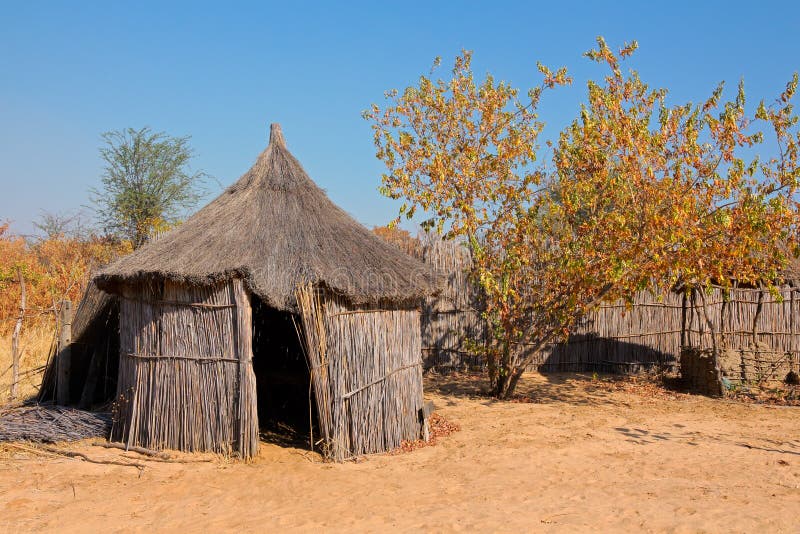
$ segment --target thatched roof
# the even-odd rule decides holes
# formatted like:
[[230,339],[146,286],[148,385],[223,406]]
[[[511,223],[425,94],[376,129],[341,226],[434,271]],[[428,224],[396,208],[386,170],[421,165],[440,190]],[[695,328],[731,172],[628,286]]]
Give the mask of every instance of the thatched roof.
[[386,302],[415,302],[435,292],[437,281],[429,268],[377,237],[334,204],[309,177],[300,164],[288,151],[279,125],[272,124],[269,144],[249,171],[219,196],[178,227],[102,270],[95,279],[101,289],[118,293],[120,285],[152,278],[170,279],[191,284],[208,284],[242,276],[248,289],[271,306],[283,310],[295,310],[294,289],[304,282],[317,283],[345,296],[356,305]]

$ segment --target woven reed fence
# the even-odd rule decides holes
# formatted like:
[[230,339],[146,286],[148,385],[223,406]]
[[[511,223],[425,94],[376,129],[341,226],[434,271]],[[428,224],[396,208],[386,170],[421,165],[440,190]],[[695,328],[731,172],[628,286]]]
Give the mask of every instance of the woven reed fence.
[[[784,381],[788,372],[800,373],[800,297],[798,289],[782,285],[773,293],[762,289],[742,288],[726,289],[715,287],[711,293],[705,296],[706,310],[715,330],[720,351],[721,365],[724,374],[731,381],[766,383]],[[701,301],[698,295],[689,295],[687,299],[686,328],[682,335],[682,345],[708,352],[713,346],[710,329],[703,315]]]
[[[534,357],[531,368],[546,372],[577,371],[633,372],[653,367],[671,367],[675,365],[680,351],[680,335],[682,324],[682,303],[680,295],[667,294],[657,298],[646,291],[636,295],[634,306],[629,307],[623,302],[605,305],[588,316],[575,328],[567,341],[549,346]],[[449,369],[477,369],[484,365],[480,357],[468,351],[469,341],[480,344],[487,338],[487,326],[480,313],[482,305],[479,291],[466,275],[471,261],[469,251],[463,243],[443,240],[435,234],[421,234],[418,257],[446,279],[445,289],[438,297],[426,299],[421,316],[423,355],[426,368]]]
[[670,369],[676,366],[680,352],[683,311],[682,295],[669,292],[657,296],[645,290],[635,294],[632,305],[622,302],[604,304],[586,316],[571,332],[567,340],[561,343],[553,344],[536,356],[531,366],[543,372],[578,372],[593,371],[626,374],[655,369]]
[[251,458],[258,450],[258,429],[255,378],[252,368],[251,306],[241,280],[234,280],[228,283],[214,286],[194,286],[165,282],[126,288],[120,302],[120,354],[118,388],[111,438],[127,444],[157,449],[168,448],[189,451],[210,451],[228,454],[235,451],[243,458]]
[[296,292],[304,336],[304,344],[310,364],[324,455],[338,461],[357,455],[387,451],[399,447],[402,441],[420,439],[424,422],[420,420],[423,398],[420,325],[419,313],[416,309],[383,307],[354,308],[341,298],[310,286],[304,286]]
[[[566,341],[551,345],[535,356],[530,367],[545,372],[593,372],[634,373],[651,369],[668,370],[677,368],[682,347],[711,348],[710,331],[701,319],[698,299],[675,292],[665,292],[656,296],[647,290],[634,295],[632,306],[622,302],[605,304],[585,317],[573,330]],[[726,290],[716,286],[706,298],[707,311],[727,350],[727,366],[741,366],[740,379],[778,380],[785,371],[795,369],[800,359],[800,300],[795,289],[783,285],[776,296],[757,289],[738,288]],[[438,236],[422,234],[418,257],[447,278],[447,284],[442,294],[425,302],[421,319],[425,368],[480,368],[484,363],[468,351],[468,339],[481,344],[488,332],[479,312],[481,306],[479,294],[466,275],[470,262],[469,252],[463,244],[441,240]]]
[[486,324],[481,315],[480,293],[468,277],[467,271],[471,263],[470,252],[464,244],[456,241],[445,241],[435,234],[420,234],[421,245],[418,249],[418,257],[446,279],[442,293],[438,297],[427,298],[423,304],[421,318],[423,360],[426,368],[475,368],[483,365],[480,357],[470,353],[467,349],[469,339],[481,343],[487,335]]

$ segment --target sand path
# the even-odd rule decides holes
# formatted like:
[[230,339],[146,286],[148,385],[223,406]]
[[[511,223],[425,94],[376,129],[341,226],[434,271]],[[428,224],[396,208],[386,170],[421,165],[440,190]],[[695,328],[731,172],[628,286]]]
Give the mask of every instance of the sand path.
[[[81,532],[105,530],[127,532],[180,531],[387,531],[560,531],[800,532],[800,410],[724,402],[688,395],[653,396],[636,391],[614,391],[587,376],[530,376],[521,389],[533,392],[536,403],[498,403],[472,394],[476,383],[466,379],[429,379],[428,394],[444,416],[463,428],[431,447],[403,454],[371,456],[358,463],[325,464],[297,449],[264,443],[258,461],[247,465],[225,462],[174,464],[148,462],[141,475],[133,468],[91,464],[71,459],[33,457],[20,452],[0,458],[0,532],[44,531]],[[95,458],[122,458],[122,452],[79,444],[75,448]]]

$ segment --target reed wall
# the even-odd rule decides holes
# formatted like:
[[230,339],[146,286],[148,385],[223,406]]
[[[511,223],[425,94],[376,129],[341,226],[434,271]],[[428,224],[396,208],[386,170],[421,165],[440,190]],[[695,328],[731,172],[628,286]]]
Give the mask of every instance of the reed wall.
[[423,429],[420,417],[423,401],[420,319],[418,310],[388,306],[356,308],[343,299],[317,288],[307,286],[297,290],[297,297],[318,411],[318,417],[325,455],[338,461],[357,455],[387,451],[399,447],[403,440],[418,440]]
[[[768,383],[784,381],[788,372],[800,373],[800,326],[798,319],[800,312],[800,301],[798,289],[782,285],[773,292],[755,288],[743,288],[725,289],[716,287],[705,297],[707,314],[712,323],[717,336],[723,373],[731,381]],[[707,351],[713,347],[710,328],[703,314],[701,298],[695,294],[687,297],[686,327],[683,336],[683,345]]]
[[658,369],[670,369],[677,366],[680,351],[683,310],[682,295],[669,292],[658,296],[643,290],[634,296],[632,304],[618,302],[605,304],[589,314],[573,328],[567,340],[553,344],[536,356],[531,367],[543,372],[582,372],[593,371],[625,374]]
[[486,338],[486,324],[481,315],[482,304],[479,292],[468,276],[471,259],[469,251],[464,244],[456,241],[445,241],[434,234],[421,234],[420,239],[422,246],[418,248],[418,257],[434,271],[445,278],[444,290],[437,296],[426,298],[423,303],[421,317],[422,349],[425,368],[450,368],[459,369],[480,368],[483,364],[481,358],[468,351],[468,340],[480,342]]
[[157,449],[167,448],[188,451],[210,451],[228,454],[236,452],[246,459],[256,454],[258,445],[258,425],[254,374],[252,370],[251,307],[241,279],[214,286],[191,286],[169,282],[155,282],[125,288],[120,303],[120,360],[112,439],[128,444]]
[[[657,295],[644,291],[635,294],[632,305],[621,302],[605,304],[585,317],[564,342],[553,344],[535,356],[531,368],[546,372],[592,372],[634,373],[652,369],[666,370],[678,368],[682,346],[706,349],[711,347],[710,333],[700,316],[699,301],[681,293],[667,292]],[[726,290],[716,287],[706,298],[709,314],[726,347],[737,352],[735,357],[728,350],[727,359],[735,360],[733,366],[741,365],[741,380],[761,379],[770,374],[775,381],[788,369],[794,369],[800,359],[800,326],[797,319],[800,307],[797,290],[783,285],[775,294],[744,288]],[[485,341],[487,330],[480,313],[480,297],[467,275],[471,259],[464,244],[441,240],[438,236],[422,234],[418,257],[446,278],[446,288],[440,296],[426,300],[421,317],[423,354],[426,368],[452,369],[479,368],[484,364],[468,350],[468,340],[478,343]]]

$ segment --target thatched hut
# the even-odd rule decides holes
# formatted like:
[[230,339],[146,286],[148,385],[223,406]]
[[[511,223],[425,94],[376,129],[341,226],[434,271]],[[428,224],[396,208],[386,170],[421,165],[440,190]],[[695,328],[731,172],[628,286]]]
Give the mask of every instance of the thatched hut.
[[272,125],[269,145],[247,173],[186,222],[101,271],[94,280],[98,287],[119,300],[119,369],[112,439],[146,447],[235,452],[246,458],[256,453],[260,420],[294,416],[307,423],[312,418],[325,454],[335,459],[392,449],[405,440],[419,438],[424,428],[419,303],[436,290],[436,279],[422,263],[382,241],[332,203],[287,150],[279,125]]

